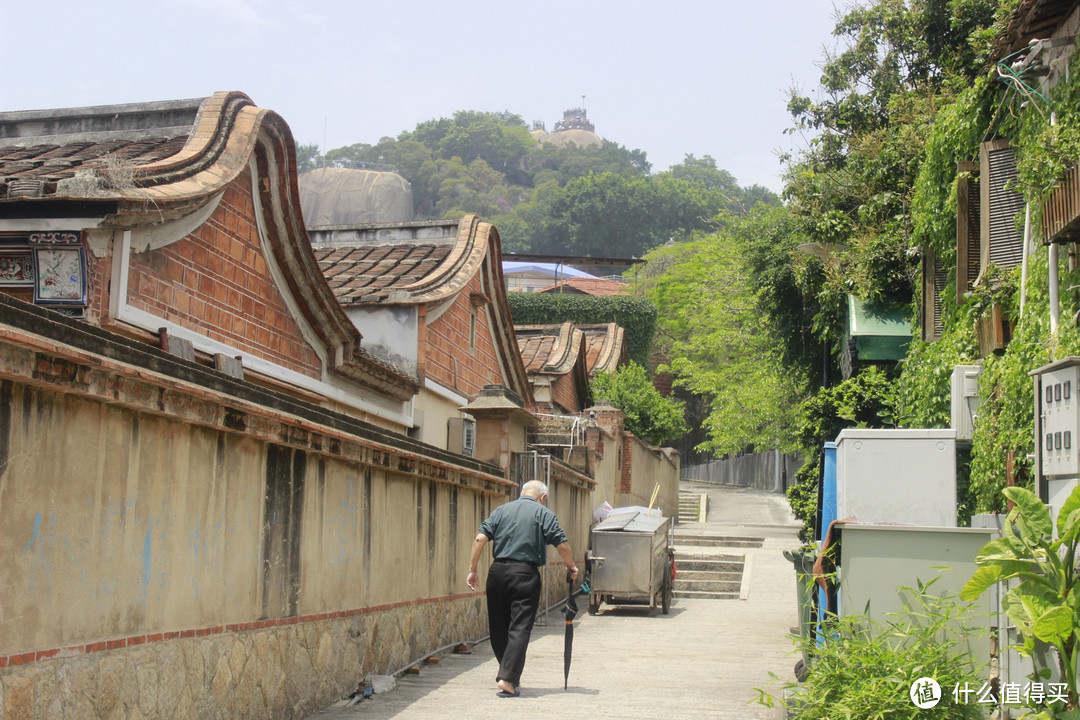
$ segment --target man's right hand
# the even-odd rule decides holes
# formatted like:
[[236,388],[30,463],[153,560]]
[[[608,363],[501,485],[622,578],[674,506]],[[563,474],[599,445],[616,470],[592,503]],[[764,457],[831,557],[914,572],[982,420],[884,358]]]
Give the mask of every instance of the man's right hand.
[[475,593],[478,589],[479,577],[477,571],[470,571],[467,576],[467,586]]

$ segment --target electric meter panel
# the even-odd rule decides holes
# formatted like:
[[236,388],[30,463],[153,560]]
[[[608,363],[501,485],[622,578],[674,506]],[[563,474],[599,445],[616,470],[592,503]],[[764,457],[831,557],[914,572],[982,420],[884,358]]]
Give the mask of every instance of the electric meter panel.
[[1037,406],[1042,419],[1040,445],[1042,473],[1049,476],[1079,475],[1080,471],[1077,452],[1078,444],[1077,430],[1080,425],[1077,397],[1080,366],[1072,365],[1047,371],[1041,375],[1041,390],[1037,399]]

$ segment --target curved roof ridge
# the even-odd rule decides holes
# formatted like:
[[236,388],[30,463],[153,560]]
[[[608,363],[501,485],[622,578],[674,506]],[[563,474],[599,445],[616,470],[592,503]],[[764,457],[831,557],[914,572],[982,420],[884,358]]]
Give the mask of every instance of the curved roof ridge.
[[[478,272],[488,251],[490,223],[482,222],[478,215],[466,215],[460,219],[457,240],[449,254],[425,276],[410,284],[400,287],[401,292],[412,293],[411,302],[434,302],[455,294],[465,287],[471,276]],[[480,232],[482,226],[487,226],[484,232]],[[468,272],[471,266],[474,272]]]

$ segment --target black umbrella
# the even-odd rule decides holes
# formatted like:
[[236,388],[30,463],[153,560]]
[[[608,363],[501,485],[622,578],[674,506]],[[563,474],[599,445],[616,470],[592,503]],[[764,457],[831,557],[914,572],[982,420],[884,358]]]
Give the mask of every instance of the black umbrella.
[[563,611],[566,628],[564,642],[564,690],[568,688],[568,676],[571,663],[574,630],[573,629],[573,621],[578,612],[577,604],[573,594],[572,573],[567,571],[568,595],[566,603]]

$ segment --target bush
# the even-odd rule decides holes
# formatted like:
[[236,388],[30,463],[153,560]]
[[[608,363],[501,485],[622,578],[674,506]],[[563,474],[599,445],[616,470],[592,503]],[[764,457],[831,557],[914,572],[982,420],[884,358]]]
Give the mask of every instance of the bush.
[[644,368],[633,361],[613,373],[597,375],[592,382],[592,390],[595,397],[606,399],[626,414],[625,428],[630,432],[647,440],[654,445],[661,446],[686,434],[687,428],[684,418],[684,408],[682,403],[672,398],[665,398],[653,386]]
[[[948,718],[954,720],[984,717],[984,707],[971,698],[957,703],[953,696],[953,687],[979,689],[983,682],[978,676],[982,669],[964,645],[964,639],[976,633],[976,608],[950,595],[936,597],[927,591],[932,581],[915,588],[900,588],[907,600],[906,611],[889,615],[886,622],[877,622],[860,615],[835,618],[830,623],[827,641],[819,647],[812,636],[798,641],[804,651],[813,657],[806,681],[801,685],[791,682],[781,686],[792,693],[779,701],[793,720],[850,719]],[[941,688],[940,702],[933,708],[920,710],[910,699],[912,684],[924,677],[934,678]],[[777,700],[765,689],[759,689],[758,703],[772,708]]]

